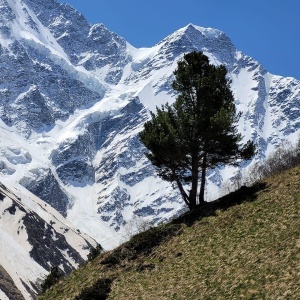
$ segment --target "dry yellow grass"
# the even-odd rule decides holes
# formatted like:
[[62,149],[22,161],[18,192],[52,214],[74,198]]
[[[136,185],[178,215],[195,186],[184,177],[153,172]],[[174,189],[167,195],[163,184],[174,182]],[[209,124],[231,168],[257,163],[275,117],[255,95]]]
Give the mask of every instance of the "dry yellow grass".
[[[104,254],[73,273],[38,299],[72,300],[86,287],[90,286],[99,278],[115,278],[109,298],[118,300],[127,299],[160,299],[231,299],[300,299],[300,166],[268,179],[264,187],[251,193],[240,193],[230,195],[215,205],[205,208],[206,212],[201,212],[187,217],[178,222],[184,221],[180,234],[176,235],[159,245],[148,254],[139,256],[135,259],[125,259],[118,264],[112,266],[99,264],[109,253]],[[222,201],[228,203],[222,206]]]

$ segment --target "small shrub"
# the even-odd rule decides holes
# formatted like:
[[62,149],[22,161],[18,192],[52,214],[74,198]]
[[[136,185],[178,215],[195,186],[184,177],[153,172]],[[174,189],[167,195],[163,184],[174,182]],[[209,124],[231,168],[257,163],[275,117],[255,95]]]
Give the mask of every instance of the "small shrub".
[[166,240],[177,234],[181,230],[181,225],[177,224],[170,224],[166,225],[162,225],[157,227],[153,227],[148,230],[138,234],[134,236],[126,243],[121,247],[115,250],[102,261],[101,264],[106,264],[115,265],[126,259],[135,259],[138,255],[143,254],[147,254],[151,252],[154,247],[158,246],[161,242]]
[[74,300],[106,300],[108,297],[111,290],[111,286],[114,280],[114,278],[101,278],[96,281],[92,286],[84,289]]
[[163,241],[173,236],[178,233],[178,232],[181,227],[173,224],[174,225],[162,225],[157,227],[153,227],[148,230],[141,233],[132,237],[129,241],[127,247],[133,249],[136,253],[140,254],[141,253],[146,253],[144,254],[150,253],[153,248],[157,246]]
[[249,185],[253,184],[266,178],[280,173],[284,171],[300,165],[300,136],[297,142],[294,146],[292,144],[288,143],[278,148],[272,154],[268,156],[266,160],[260,163],[257,163],[250,168],[245,181],[246,184]]
[[102,259],[101,264],[114,265],[120,264],[121,262],[122,261],[126,259],[134,259],[136,256],[136,252],[132,249],[128,249],[128,248],[123,246],[115,250],[110,254],[103,260]]
[[136,215],[134,215],[130,221],[125,225],[124,229],[125,237],[126,241],[136,234],[138,234],[147,230],[154,226],[154,223],[151,221],[144,219],[140,216]]
[[263,178],[265,178],[277,174],[294,167],[300,164],[300,148],[299,150],[300,143],[300,139],[298,143],[296,146],[289,145],[283,146],[277,149],[273,154],[269,156],[263,164],[258,168],[259,176]]
[[142,272],[146,270],[150,270],[155,269],[155,264],[151,263],[142,263],[144,264],[139,264],[136,268],[136,269],[138,272]]
[[103,249],[101,245],[99,244],[98,243],[96,247],[92,247],[90,250],[90,252],[87,257],[88,259],[88,261],[92,261],[93,260],[99,255],[103,252]]
[[60,270],[58,266],[53,266],[55,267],[52,267],[49,274],[45,279],[41,285],[42,291],[43,293],[48,289],[55,284],[62,278],[64,274],[61,269]]

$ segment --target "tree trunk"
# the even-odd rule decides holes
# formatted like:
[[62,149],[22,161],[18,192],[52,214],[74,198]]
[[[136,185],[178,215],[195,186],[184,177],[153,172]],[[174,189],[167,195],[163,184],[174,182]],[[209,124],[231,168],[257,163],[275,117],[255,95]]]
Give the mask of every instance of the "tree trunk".
[[196,155],[195,154],[192,158],[192,183],[190,192],[189,196],[190,208],[191,210],[197,207],[197,199],[198,181],[199,177],[198,170],[198,160]]
[[207,160],[207,153],[204,153],[202,164],[201,173],[201,182],[199,198],[199,204],[201,205],[205,203],[204,198],[205,184],[206,178]]
[[176,178],[176,182],[181,194],[183,198],[183,199],[189,208],[191,211],[192,209],[190,205],[189,198],[184,189],[182,185],[182,184],[178,178]]

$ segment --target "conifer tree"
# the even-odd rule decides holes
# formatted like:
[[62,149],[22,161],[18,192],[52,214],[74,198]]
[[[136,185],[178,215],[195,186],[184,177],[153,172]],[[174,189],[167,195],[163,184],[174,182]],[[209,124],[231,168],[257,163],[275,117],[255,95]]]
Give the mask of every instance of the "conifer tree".
[[55,284],[63,277],[63,273],[61,269],[57,266],[53,266],[50,271],[50,272],[45,279],[41,285],[42,291],[43,293],[48,289]]
[[236,113],[233,95],[230,88],[230,81],[226,78],[227,71],[224,65],[216,66],[209,63],[208,57],[201,52],[192,52],[184,55],[183,59],[178,62],[177,68],[174,72],[175,78],[172,86],[178,95],[173,105],[164,105],[156,110],[156,114],[151,113],[152,119],[144,124],[144,129],[140,134],[140,139],[149,151],[146,155],[157,169],[158,175],[164,179],[176,183],[185,202],[191,210],[204,203],[205,182],[207,169],[211,169],[224,164],[237,165],[241,159],[250,159],[254,154],[255,148],[253,142],[248,141],[245,145],[241,145],[242,137],[237,130],[237,122],[242,114]]

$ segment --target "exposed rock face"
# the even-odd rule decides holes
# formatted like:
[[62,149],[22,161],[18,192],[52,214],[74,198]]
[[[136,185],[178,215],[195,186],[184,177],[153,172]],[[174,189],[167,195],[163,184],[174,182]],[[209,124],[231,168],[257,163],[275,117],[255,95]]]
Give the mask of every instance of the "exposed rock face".
[[39,197],[54,208],[63,215],[66,216],[67,209],[71,201],[58,183],[56,179],[52,173],[50,169],[46,169],[38,168],[39,169],[29,170],[28,176],[24,177],[20,180],[20,184],[25,187],[34,194],[39,196]]
[[54,37],[67,54],[72,63],[77,66],[82,66],[89,71],[98,71],[105,67],[107,69],[103,75],[104,82],[115,84],[120,80],[125,66],[129,59],[126,50],[126,41],[115,33],[111,32],[102,24],[90,25],[83,15],[67,4],[60,4],[54,1],[49,1],[46,9],[40,9],[45,6],[44,1],[27,0],[26,2],[33,10],[37,15],[42,24],[50,30]]
[[19,291],[11,277],[9,275],[1,265],[0,268],[0,291],[1,291],[10,299],[23,300],[25,299],[20,291]]

